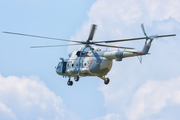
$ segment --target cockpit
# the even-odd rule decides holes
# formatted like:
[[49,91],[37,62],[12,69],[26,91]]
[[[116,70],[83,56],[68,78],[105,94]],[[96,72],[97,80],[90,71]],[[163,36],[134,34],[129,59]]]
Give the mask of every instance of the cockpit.
[[66,73],[66,66],[67,62],[59,62],[59,65],[58,63],[56,71],[60,71],[58,72],[63,74]]

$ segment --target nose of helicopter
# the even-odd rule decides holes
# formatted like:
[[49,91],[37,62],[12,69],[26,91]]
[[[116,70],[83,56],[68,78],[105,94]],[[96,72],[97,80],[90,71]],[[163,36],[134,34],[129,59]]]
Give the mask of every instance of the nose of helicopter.
[[60,75],[61,75],[61,73],[60,69],[56,67],[56,73]]
[[59,64],[56,66],[55,65],[56,73],[60,75],[61,75],[61,70]]

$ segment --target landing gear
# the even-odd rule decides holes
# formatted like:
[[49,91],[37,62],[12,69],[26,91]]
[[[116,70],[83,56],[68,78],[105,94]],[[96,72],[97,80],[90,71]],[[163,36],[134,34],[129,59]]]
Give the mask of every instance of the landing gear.
[[70,76],[67,83],[68,86],[72,86],[73,85],[73,81],[70,81]]
[[109,78],[105,78],[105,76],[97,76],[100,78],[103,80],[104,80],[104,84],[107,85],[110,81],[110,79]]
[[106,85],[109,83],[110,79],[109,78],[105,78],[104,83]]
[[75,75],[74,78],[74,79],[77,83],[79,80],[79,75]]
[[72,86],[73,85],[73,81],[68,81],[67,84],[68,86]]

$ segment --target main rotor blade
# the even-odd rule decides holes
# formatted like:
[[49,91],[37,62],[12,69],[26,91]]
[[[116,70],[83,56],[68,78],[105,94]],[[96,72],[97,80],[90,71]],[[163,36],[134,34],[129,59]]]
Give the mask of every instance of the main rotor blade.
[[96,27],[95,23],[94,25],[93,23],[91,30],[88,40],[88,41],[93,39],[94,34]]
[[[99,41],[93,43],[105,43],[118,42],[130,41],[137,40],[146,39],[146,37],[142,37],[138,38],[133,38],[127,39],[115,40],[103,41]],[[162,37],[167,37],[176,36],[176,34],[172,34],[168,35],[163,35],[157,36],[157,38]]]
[[176,36],[176,34],[172,34],[168,35],[162,35],[156,37],[158,38],[163,37],[167,37]]
[[31,37],[35,37],[47,39],[51,39],[55,40],[66,41],[74,42],[81,43],[81,41],[68,40],[64,39],[54,38],[41,36],[34,35],[26,34],[19,33],[9,32],[3,31],[3,33],[11,34],[18,35],[26,36]]
[[129,49],[133,49],[135,48],[125,47],[115,46],[107,45],[97,44],[93,44],[97,46],[108,47],[116,48]]
[[67,46],[79,45],[83,45],[81,44],[69,44],[65,45],[56,45],[44,46],[33,46],[30,48],[39,48],[50,47],[54,47]]
[[139,38],[134,38],[126,39],[116,40],[102,41],[98,41],[94,43],[106,43],[117,42],[121,42],[128,41],[137,40],[146,39],[146,37],[141,37]]

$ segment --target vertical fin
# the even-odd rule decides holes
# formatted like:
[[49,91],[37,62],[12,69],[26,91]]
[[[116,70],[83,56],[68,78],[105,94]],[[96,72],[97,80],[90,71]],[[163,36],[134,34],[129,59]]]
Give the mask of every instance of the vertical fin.
[[136,52],[140,55],[144,55],[148,53],[151,46],[151,41],[152,43],[153,39],[150,39],[150,40],[147,45],[147,41],[145,41],[145,44],[142,50],[143,51]]

